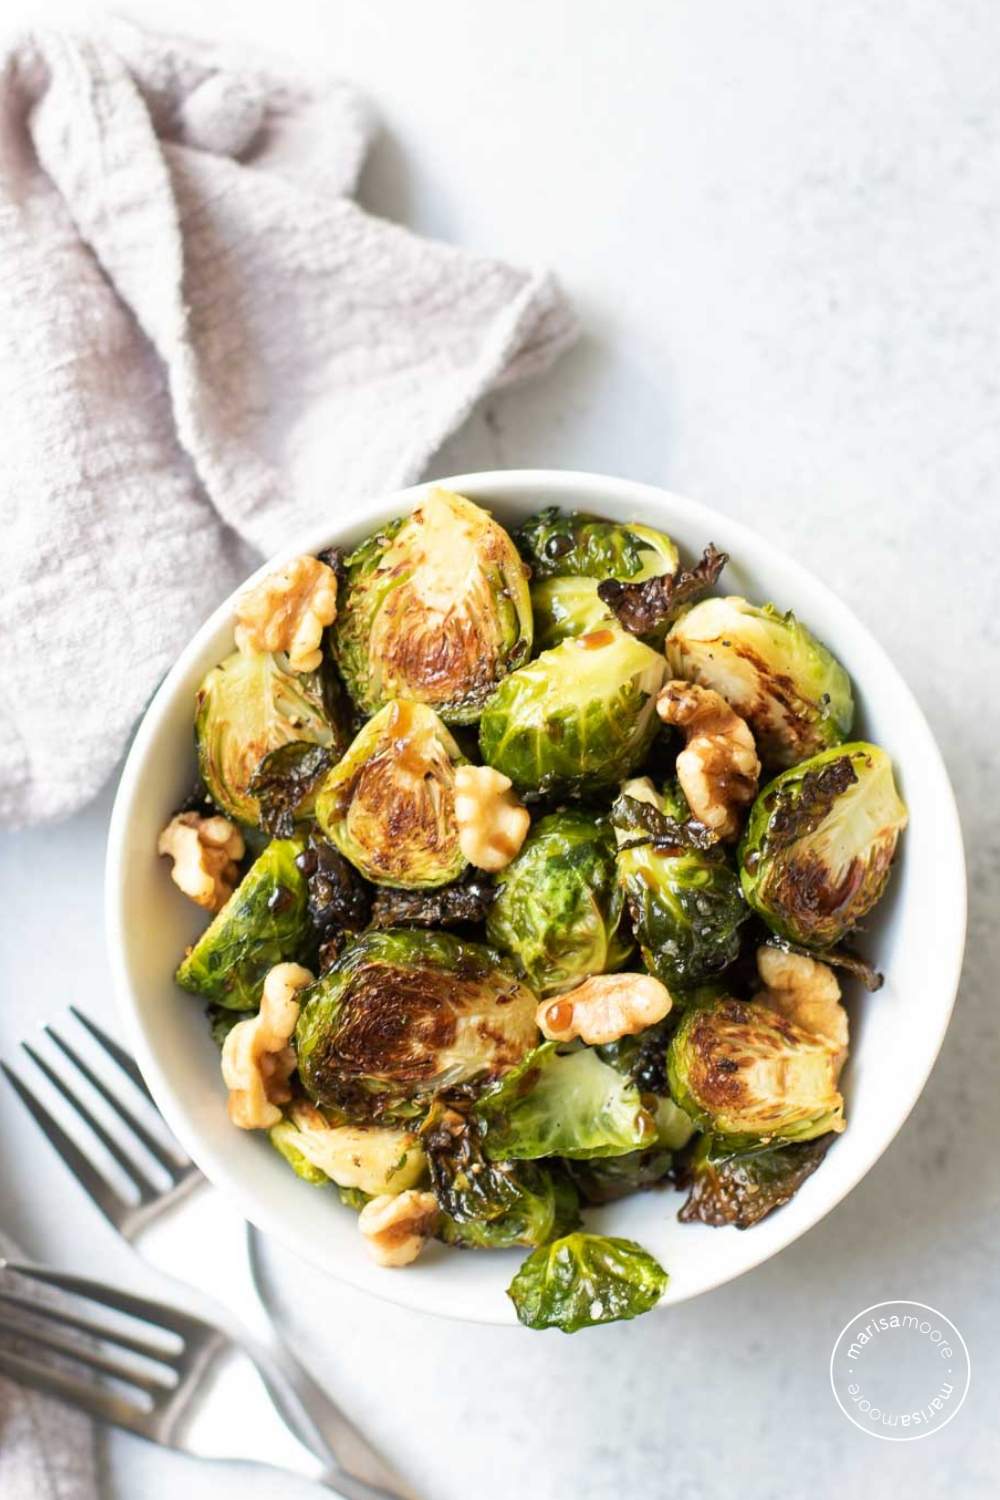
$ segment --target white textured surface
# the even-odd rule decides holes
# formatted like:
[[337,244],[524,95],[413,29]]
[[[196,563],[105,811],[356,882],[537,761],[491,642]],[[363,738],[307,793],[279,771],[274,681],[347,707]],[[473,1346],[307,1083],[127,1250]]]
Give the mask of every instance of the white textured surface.
[[[920,698],[949,760],[969,840],[972,918],[966,979],[943,1056],[902,1137],[837,1213],[765,1268],[668,1316],[565,1339],[437,1323],[346,1293],[282,1259],[282,1308],[345,1403],[435,1500],[579,1497],[789,1500],[806,1490],[817,1499],[996,1495],[1000,1463],[996,1418],[1000,1167],[994,1146],[1000,1115],[996,1014],[1000,833],[996,803],[1000,468],[1000,254],[1000,112],[995,83],[1000,17],[992,0],[814,0],[633,0],[610,9],[599,0],[353,4],[340,0],[214,0],[214,25],[288,50],[366,86],[388,128],[362,183],[368,206],[477,249],[556,266],[576,300],[590,335],[545,381],[495,400],[438,459],[437,472],[531,463],[602,468],[662,483],[748,519],[824,576],[878,633]],[[70,999],[109,1016],[100,939],[99,876],[108,798],[72,824],[3,841],[0,1049]],[[847,1424],[830,1395],[826,1365],[835,1333],[856,1310],[891,1296],[937,1305],[964,1331],[973,1359],[973,1391],[956,1422],[920,1445],[875,1444]],[[4,1219],[34,1254],[140,1279],[1,1090]],[[276,1483],[262,1475],[220,1474],[116,1436],[105,1445],[108,1500],[273,1497]],[[164,26],[205,24],[195,0],[149,0],[123,9]],[[282,1481],[283,1498],[310,1491]]]

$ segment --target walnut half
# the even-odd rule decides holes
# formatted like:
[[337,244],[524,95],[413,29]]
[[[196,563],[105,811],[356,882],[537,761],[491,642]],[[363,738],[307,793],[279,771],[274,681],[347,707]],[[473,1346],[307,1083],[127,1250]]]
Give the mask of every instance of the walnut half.
[[238,863],[245,851],[244,839],[236,826],[223,816],[204,817],[193,811],[176,814],[158,837],[158,853],[173,858],[171,877],[180,890],[197,904],[213,912],[219,911],[232,894],[239,877]]
[[577,987],[556,998],[543,1001],[537,1011],[536,1022],[547,1039],[565,1042],[579,1038],[589,1045],[603,1045],[637,1033],[663,1019],[672,1008],[672,997],[664,984],[652,976],[632,973],[594,975]]
[[302,556],[294,559],[243,594],[238,601],[234,636],[237,647],[243,652],[286,652],[292,672],[314,671],[322,661],[321,641],[324,629],[335,621],[337,609],[337,578],[331,568],[313,556]]
[[366,1204],[359,1216],[358,1225],[370,1253],[379,1265],[386,1267],[403,1267],[415,1260],[436,1228],[440,1212],[434,1193],[411,1189],[395,1195],[385,1194],[376,1197]]
[[716,691],[680,679],[668,682],[658,695],[656,706],[661,720],[682,730],[687,743],[676,759],[677,777],[694,816],[721,839],[733,839],[739,833],[742,809],[755,798],[761,768],[751,731],[746,723]]
[[505,867],[519,851],[530,826],[530,815],[513,794],[511,779],[490,767],[461,765],[455,771],[455,812],[461,852],[472,866],[487,871],[496,871]]
[[296,1065],[295,1053],[291,1041],[299,1015],[298,991],[314,981],[310,970],[295,963],[281,963],[270,969],[264,982],[260,1009],[257,1015],[239,1022],[230,1030],[224,1042],[221,1063],[223,1078],[229,1091],[228,1112],[233,1123],[244,1129],[269,1129],[280,1121],[283,1113],[278,1106],[288,1102],[292,1096],[288,1081]]

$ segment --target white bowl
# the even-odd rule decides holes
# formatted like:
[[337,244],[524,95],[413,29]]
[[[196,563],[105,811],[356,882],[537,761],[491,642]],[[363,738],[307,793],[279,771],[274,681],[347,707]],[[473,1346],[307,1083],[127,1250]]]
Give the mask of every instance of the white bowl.
[[[508,526],[550,503],[647,523],[667,530],[691,558],[711,539],[732,556],[723,581],[727,591],[793,609],[835,652],[853,678],[858,704],[857,735],[883,745],[892,756],[911,818],[889,889],[864,940],[865,951],[887,974],[880,993],[852,995],[852,1053],[844,1081],[849,1127],[791,1203],[748,1232],[677,1223],[678,1194],[650,1192],[587,1214],[591,1227],[635,1238],[652,1251],[671,1274],[665,1306],[722,1284],[772,1256],[820,1220],[857,1184],[890,1143],[914,1106],[937,1055],[952,1011],[962,957],[965,922],[965,879],[961,834],[952,791],[937,746],[912,695],[881,648],[850,612],[823,584],[746,527],[697,503],[646,485],[588,474],[528,470],[458,476],[443,483],[486,505]],[[175,986],[172,976],[180,955],[202,925],[202,916],[174,887],[156,850],[157,834],[190,788],[195,768],[192,725],[194,693],[205,672],[232,649],[232,599],[199,629],[161,686],[142,721],[123,772],[111,822],[106,877],[107,935],[114,978],[131,1046],[161,1111],[191,1157],[251,1222],[301,1256],[356,1287],[421,1310],[487,1323],[511,1323],[514,1313],[504,1291],[525,1251],[465,1253],[434,1245],[406,1271],[379,1269],[366,1257],[352,1211],[300,1182],[261,1134],[239,1132],[228,1122],[218,1058],[198,1001]],[[425,485],[356,506],[345,522],[292,537],[286,550],[260,569],[331,544],[354,545],[376,526],[415,507]]]

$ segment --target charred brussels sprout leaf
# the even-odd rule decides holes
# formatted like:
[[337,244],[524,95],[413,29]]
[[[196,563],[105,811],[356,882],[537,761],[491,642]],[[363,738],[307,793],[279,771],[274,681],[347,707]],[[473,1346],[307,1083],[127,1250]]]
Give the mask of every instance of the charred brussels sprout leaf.
[[271,967],[285,961],[302,958],[303,949],[308,949],[310,935],[305,878],[295,863],[304,846],[298,840],[275,840],[266,847],[231,896],[175,972],[178,985],[224,1008],[247,1011],[258,1009],[264,978]]
[[466,1084],[494,1081],[519,1062],[537,1040],[536,997],[503,968],[499,956],[487,947],[462,941],[449,934],[407,930],[371,931],[353,942],[305,995],[296,1034],[299,1073],[305,1089],[316,1102],[340,1109],[352,1122],[413,1117],[423,1112],[434,1094]]
[[840,1059],[835,1048],[760,1003],[725,998],[689,1009],[682,1019],[668,1049],[668,1076],[672,1097],[702,1129],[726,1138],[729,1146],[774,1138],[808,1140],[844,1127],[842,1098],[836,1086]]
[[368,923],[371,905],[370,889],[354,868],[335,847],[314,828],[310,832],[307,847],[295,860],[307,883],[309,916],[318,935],[325,942],[337,934],[360,932]]
[[534,1329],[557,1328],[567,1333],[598,1324],[630,1319],[650,1310],[661,1300],[670,1278],[653,1256],[632,1240],[576,1232],[534,1251],[521,1266],[508,1290],[521,1324]]
[[582,796],[609,790],[635,769],[650,747],[658,726],[654,700],[665,676],[665,661],[658,653],[617,628],[610,628],[566,641],[508,676],[488,703],[480,722],[480,748],[484,761],[507,775],[519,791]]
[[[234,653],[209,672],[197,691],[195,726],[200,773],[215,804],[226,814],[247,825],[259,824],[262,810],[251,785],[264,759],[282,747],[299,741],[329,750],[334,760],[346,747],[347,739],[332,677],[324,670],[301,674],[292,674],[283,655]],[[312,797],[304,787],[302,800],[294,804],[293,817],[307,817]]]
[[667,636],[666,651],[672,674],[718,691],[750,725],[761,760],[774,767],[787,767],[844,740],[851,730],[854,708],[850,678],[834,656],[790,612],[783,614],[772,605],[756,607],[739,597],[705,599],[677,620]]
[[333,641],[336,657],[354,702],[368,715],[396,697],[431,706],[450,724],[473,723],[499,680],[530,656],[533,626],[526,571],[509,536],[484,510],[460,496],[437,487],[413,513],[374,534],[346,560],[346,585],[342,589]]
[[728,559],[728,555],[709,544],[695,568],[627,584],[612,580],[600,583],[597,594],[623,628],[636,635],[651,635],[663,630],[685,604],[700,596],[715,584]]
[[740,848],[741,878],[747,901],[779,936],[814,949],[834,945],[873,908],[885,891],[899,835],[908,820],[905,806],[897,793],[890,758],[877,746],[858,742],[827,751],[779,775],[760,792],[752,809]]
[[633,947],[625,920],[624,898],[616,876],[614,834],[606,818],[583,810],[569,810],[545,816],[532,830],[519,854],[502,873],[500,889],[487,918],[487,939],[514,957],[534,989],[544,996],[571,987],[589,976],[617,970],[625,963]]
[[560,1169],[525,1161],[491,1162],[483,1153],[478,1121],[451,1109],[436,1107],[424,1129],[423,1139],[430,1166],[432,1186],[443,1213],[438,1235],[444,1242],[468,1248],[505,1248],[515,1245],[537,1246],[576,1227],[579,1223],[577,1191]]
[[551,506],[523,523],[515,534],[515,540],[535,579],[576,576],[597,579],[641,579],[675,571],[679,562],[676,546],[667,534],[641,524],[616,522],[584,513],[563,513]]
[[689,1186],[689,1196],[677,1215],[682,1222],[700,1222],[716,1227],[732,1225],[741,1230],[751,1227],[774,1210],[789,1202],[802,1184],[820,1165],[834,1137],[831,1132],[812,1140],[786,1143],[734,1153],[716,1144],[710,1136],[701,1138],[685,1171],[684,1185]]
[[330,747],[296,740],[268,753],[260,763],[249,784],[248,791],[258,802],[260,826],[273,837],[293,837],[296,819],[303,815],[303,809],[311,806],[317,788],[338,757]]
[[722,971],[738,955],[741,925],[749,916],[737,874],[720,845],[713,846],[702,824],[688,818],[683,798],[657,795],[650,782],[627,783],[611,812],[620,845],[617,858],[618,876],[627,898],[633,929],[648,970],[673,990],[693,986]]
[[536,1049],[475,1107],[482,1126],[486,1155],[495,1160],[535,1159],[552,1156],[579,1159],[620,1155],[650,1146],[657,1137],[653,1116],[644,1108],[638,1089],[588,1047],[560,1054],[557,1043],[545,1043]]
[[465,867],[454,806],[455,768],[463,759],[453,738],[433,710],[419,703],[391,702],[363,727],[344,756],[323,782],[317,798],[316,814],[319,824],[344,855],[365,877],[376,884],[415,889],[438,886],[454,881]]
[[496,888],[489,877],[477,871],[470,871],[457,883],[427,891],[407,891],[382,887],[376,895],[371,914],[372,925],[381,928],[397,926],[449,927],[483,923],[496,894]]

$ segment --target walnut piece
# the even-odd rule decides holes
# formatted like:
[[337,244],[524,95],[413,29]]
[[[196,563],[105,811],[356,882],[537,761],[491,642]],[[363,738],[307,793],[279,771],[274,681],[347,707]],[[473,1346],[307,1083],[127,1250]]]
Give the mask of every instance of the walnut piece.
[[530,814],[517,800],[508,777],[490,767],[462,765],[455,770],[455,812],[461,852],[472,865],[487,872],[505,868],[519,851],[530,826]]
[[158,852],[173,859],[171,878],[184,894],[199,905],[213,912],[219,911],[232,894],[239,879],[238,863],[245,851],[244,839],[236,826],[223,816],[204,817],[192,811],[176,814],[159,836]]
[[364,1207],[359,1216],[358,1225],[370,1253],[378,1264],[385,1267],[402,1267],[415,1260],[436,1228],[440,1210],[433,1193],[411,1189],[395,1195],[385,1194],[375,1197]]
[[243,1129],[269,1129],[282,1118],[280,1106],[292,1098],[288,1082],[297,1062],[291,1040],[299,1015],[298,991],[314,981],[310,970],[295,963],[281,963],[270,969],[265,979],[258,1015],[239,1022],[229,1031],[223,1046],[221,1063],[223,1078],[229,1091],[228,1112],[233,1123]]
[[541,1003],[536,1014],[536,1023],[548,1040],[568,1041],[579,1038],[589,1045],[602,1045],[639,1032],[664,1018],[672,1008],[672,998],[666,986],[652,976],[633,973],[594,975],[574,989]]
[[335,621],[337,609],[337,579],[332,569],[315,557],[302,556],[294,559],[243,594],[238,601],[234,636],[237,647],[245,653],[262,652],[286,652],[292,672],[307,672],[316,669],[322,661],[321,645],[323,630]]
[[765,944],[756,951],[757,972],[766,989],[754,998],[829,1045],[835,1056],[835,1076],[838,1077],[848,1053],[849,1031],[848,1015],[841,1002],[841,991],[836,975],[829,966],[820,961],[804,955],[786,952]]
[[740,811],[755,798],[761,768],[752,734],[747,724],[716,691],[686,681],[672,680],[665,685],[657,697],[657,710],[661,720],[682,730],[687,741],[676,761],[677,777],[694,816],[722,839],[732,839],[740,832]]

